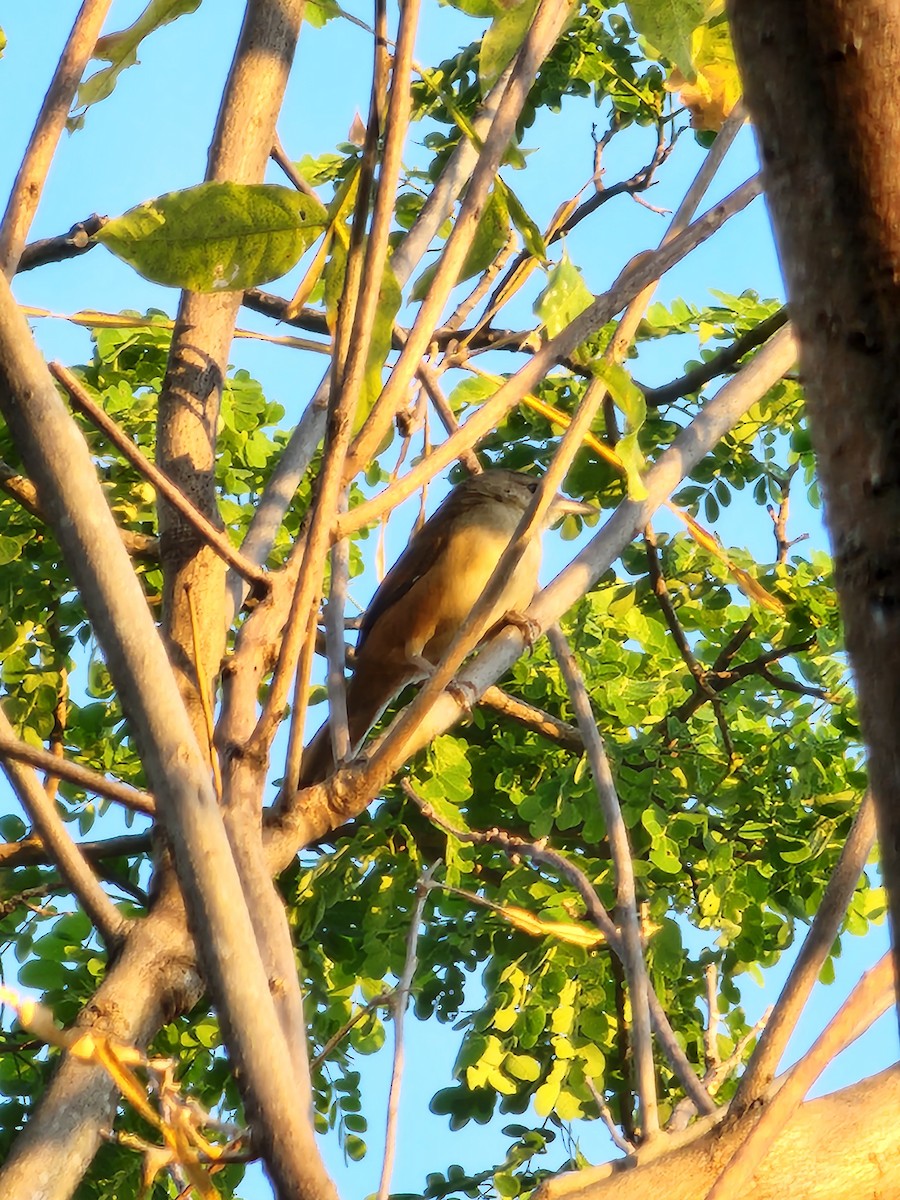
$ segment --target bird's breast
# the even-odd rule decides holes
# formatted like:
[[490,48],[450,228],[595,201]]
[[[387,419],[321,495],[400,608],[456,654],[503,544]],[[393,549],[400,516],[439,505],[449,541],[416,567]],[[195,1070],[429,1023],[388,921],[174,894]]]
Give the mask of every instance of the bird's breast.
[[[511,538],[514,528],[491,529],[474,523],[453,538],[421,580],[421,595],[416,598],[416,608],[423,618],[417,630],[410,630],[409,647],[411,653],[421,655],[433,663],[438,662],[480,597]],[[536,589],[540,558],[540,542],[535,538],[528,546],[491,609],[483,628],[488,629],[510,610],[521,610],[528,606]]]

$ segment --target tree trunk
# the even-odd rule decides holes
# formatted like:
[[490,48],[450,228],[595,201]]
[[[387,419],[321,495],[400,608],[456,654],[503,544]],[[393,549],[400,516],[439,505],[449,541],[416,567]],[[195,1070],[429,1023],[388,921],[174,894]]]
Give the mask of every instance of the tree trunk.
[[799,338],[803,370],[850,657],[855,672],[893,928],[900,928],[900,751],[896,725],[900,704],[900,409],[897,398],[900,369],[900,119],[900,8],[891,0],[730,0],[729,10],[750,113],[756,127],[768,199],[788,289],[792,319]]

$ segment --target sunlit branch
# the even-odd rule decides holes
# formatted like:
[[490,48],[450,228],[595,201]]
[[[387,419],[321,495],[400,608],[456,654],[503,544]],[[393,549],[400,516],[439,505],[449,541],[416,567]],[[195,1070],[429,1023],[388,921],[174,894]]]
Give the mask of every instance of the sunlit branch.
[[875,810],[871,794],[867,791],[808,932],[779,998],[765,1032],[741,1079],[733,1103],[737,1111],[748,1108],[762,1095],[771,1080],[837,936],[843,919],[875,840]]
[[420,927],[429,892],[429,885],[439,864],[435,863],[424,872],[416,887],[416,895],[407,936],[405,962],[398,984],[392,993],[390,1001],[394,1031],[394,1049],[387,1112],[385,1148],[377,1200],[388,1200],[395,1156],[401,1082],[404,1062],[403,1026],[418,957],[417,950]]
[[246,579],[266,591],[269,585],[267,574],[245,559],[231,544],[226,535],[216,528],[168,476],[145,457],[132,441],[91,397],[73,374],[58,362],[50,363],[51,372],[68,394],[72,402],[100,431],[135,469],[175,508],[188,520],[214,550]]
[[[32,768],[14,760],[5,762],[5,771],[12,787],[58,869],[98,931],[109,950],[119,947],[129,924],[103,889],[92,869],[67,830],[54,801],[44,790]],[[14,738],[13,728],[0,707],[0,734],[7,740]]]
[[15,273],[28,231],[40,200],[53,157],[83,74],[101,31],[111,0],[84,0],[75,21],[41,108],[24,157],[18,172],[0,227],[0,270],[9,278]]
[[621,932],[621,952],[631,1000],[633,1048],[642,1140],[650,1140],[659,1134],[656,1081],[652,1050],[649,1002],[650,984],[644,960],[631,851],[623,817],[606,751],[598,731],[582,675],[567,641],[557,625],[547,630],[551,645],[567,688],[590,765],[603,817],[617,883],[616,911]]
[[747,1194],[747,1187],[756,1168],[770,1149],[778,1134],[790,1121],[811,1086],[832,1059],[861,1035],[894,1003],[894,977],[891,956],[889,952],[860,981],[839,1011],[803,1058],[788,1074],[782,1086],[733,1158],[729,1161],[709,1195],[707,1200],[731,1200]]
[[116,802],[133,811],[151,815],[156,812],[153,797],[128,785],[120,783],[81,765],[24,742],[8,729],[0,729],[0,759],[20,762],[57,776],[88,792]]

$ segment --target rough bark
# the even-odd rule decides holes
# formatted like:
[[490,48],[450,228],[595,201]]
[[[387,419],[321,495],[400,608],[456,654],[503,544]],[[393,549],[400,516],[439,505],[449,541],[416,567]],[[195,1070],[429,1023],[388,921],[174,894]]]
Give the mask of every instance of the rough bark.
[[[164,386],[159,399],[157,463],[204,515],[220,524],[215,491],[215,438],[225,372],[241,293],[182,294]],[[305,0],[250,0],[209,153],[206,180],[261,183],[275,135],[275,128],[298,37]],[[225,647],[224,592],[225,565],[186,520],[166,503],[160,504],[160,543],[164,580],[164,627],[179,682],[200,740],[205,738],[205,724],[196,686],[208,687],[217,672]],[[185,594],[189,591],[199,617],[199,654],[205,679],[197,681],[193,630]]]
[[775,0],[731,0],[729,9],[749,107],[757,131],[766,189],[801,350],[801,359],[846,632],[847,646],[856,677],[893,928],[900,929],[900,746],[896,734],[896,715],[900,708],[900,408],[896,402],[900,370],[900,196],[900,8],[890,0],[800,0],[787,6]]
[[[187,932],[183,906],[175,888],[157,899],[152,915],[132,928],[115,966],[78,1018],[78,1027],[99,1030],[127,1044],[144,1047],[163,1023],[198,1001],[202,990],[192,941]],[[18,1136],[0,1175],[0,1200],[68,1200],[100,1146],[100,1129],[110,1125],[118,1093],[105,1070],[64,1058],[41,1101],[39,1112]]]

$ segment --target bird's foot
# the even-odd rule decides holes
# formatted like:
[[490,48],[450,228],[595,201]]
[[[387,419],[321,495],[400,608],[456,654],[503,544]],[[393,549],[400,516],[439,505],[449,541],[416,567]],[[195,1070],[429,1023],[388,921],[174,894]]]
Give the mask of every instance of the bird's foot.
[[446,688],[447,693],[452,697],[469,718],[470,717],[477,697],[476,689],[472,684],[466,681],[454,679],[449,682]]
[[505,613],[503,620],[506,624],[512,625],[520,630],[526,645],[531,652],[542,631],[538,623],[526,615],[514,610]]

